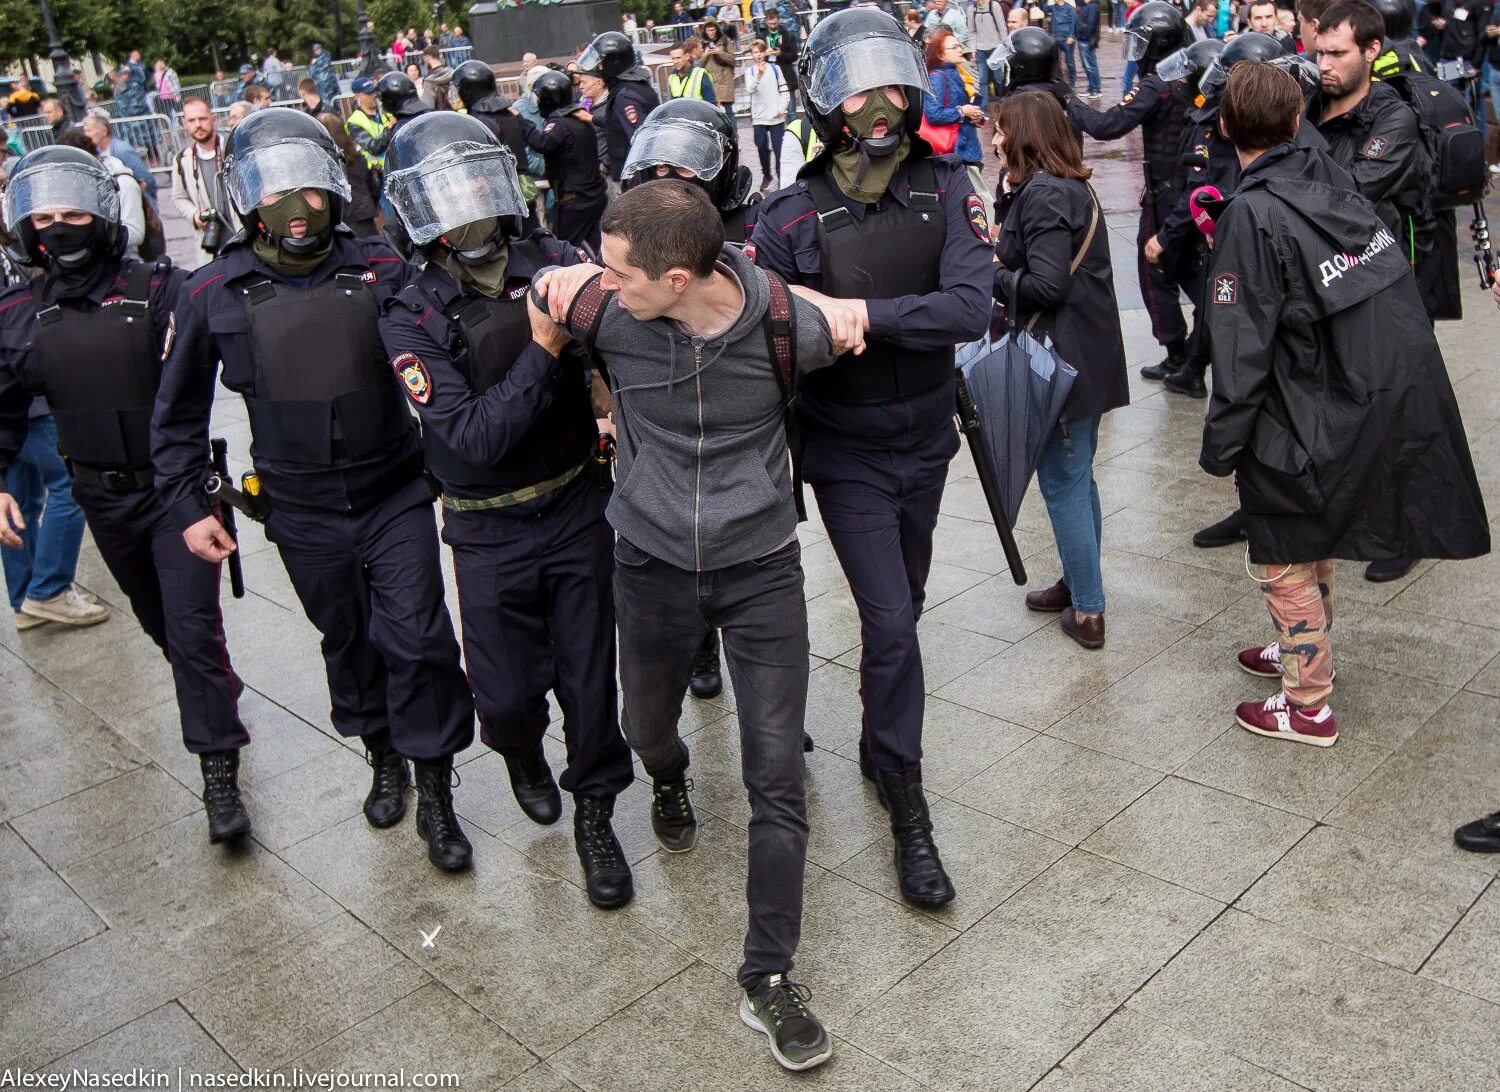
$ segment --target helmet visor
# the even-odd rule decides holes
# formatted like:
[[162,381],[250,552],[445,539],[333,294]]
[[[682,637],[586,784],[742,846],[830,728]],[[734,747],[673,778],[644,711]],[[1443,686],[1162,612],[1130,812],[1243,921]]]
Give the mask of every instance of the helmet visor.
[[1318,66],[1304,56],[1290,53],[1270,62],[1275,66],[1283,69],[1297,79],[1304,93],[1320,89],[1321,79]]
[[1010,39],[1006,37],[996,49],[989,52],[988,59],[988,65],[992,70],[1003,73],[1008,65],[1009,58],[1015,54],[1015,48]]
[[1156,71],[1157,76],[1164,81],[1169,83],[1187,78],[1197,71],[1197,63],[1190,57],[1188,50],[1184,48],[1178,50],[1164,58],[1157,64]]
[[1214,101],[1220,96],[1227,80],[1227,70],[1220,59],[1216,59],[1206,70],[1200,82],[1200,93],[1207,101]]
[[1137,31],[1126,29],[1123,33],[1122,47],[1124,59],[1128,61],[1138,61],[1145,57],[1150,44],[1150,35],[1144,35]]
[[5,188],[4,220],[14,228],[30,215],[74,210],[84,212],[112,223],[120,222],[120,195],[114,180],[102,166],[92,168],[81,164],[50,164],[19,171]]
[[472,142],[458,142],[414,166],[390,173],[385,180],[384,197],[415,245],[424,246],[448,232],[476,221],[493,217],[524,217],[527,208],[518,184],[514,159],[509,149]]
[[812,61],[808,93],[810,100],[821,112],[830,113],[849,97],[887,86],[903,86],[928,91],[929,83],[922,54],[903,32],[896,37],[881,35],[867,35],[844,42]]
[[594,74],[602,67],[602,56],[591,43],[579,56],[576,62],[580,71],[585,74]]
[[637,132],[622,170],[622,177],[629,177],[640,171],[662,165],[689,170],[699,180],[708,182],[716,177],[727,159],[727,148],[721,135],[707,125],[685,119],[674,118],[655,123],[649,121]]
[[310,140],[291,138],[229,157],[226,166],[226,186],[235,208],[244,215],[260,205],[272,203],[291,191],[303,189],[317,189],[336,194],[346,201],[350,198],[350,190],[342,164],[323,146]]

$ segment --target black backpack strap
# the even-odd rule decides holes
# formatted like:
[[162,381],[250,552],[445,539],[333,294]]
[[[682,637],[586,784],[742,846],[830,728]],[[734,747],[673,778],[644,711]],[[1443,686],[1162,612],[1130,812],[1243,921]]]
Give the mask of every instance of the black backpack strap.
[[805,522],[808,518],[803,491],[802,465],[803,459],[803,445],[795,411],[797,395],[796,312],[788,286],[777,273],[767,270],[765,274],[768,283],[770,302],[761,322],[768,350],[782,395],[784,427],[791,458],[793,496],[799,522]]
[[858,225],[852,213],[840,198],[829,180],[827,171],[820,171],[807,179],[808,190],[816,205],[820,234],[826,234],[836,238],[839,231],[858,231]]
[[121,313],[130,319],[143,318],[149,313],[150,303],[150,286],[152,277],[158,270],[155,262],[137,262],[129,266],[120,304]]
[[937,214],[933,219],[940,224],[944,223],[941,213],[941,197],[938,191],[933,163],[932,159],[924,157],[910,162],[909,169],[909,196],[911,208]]

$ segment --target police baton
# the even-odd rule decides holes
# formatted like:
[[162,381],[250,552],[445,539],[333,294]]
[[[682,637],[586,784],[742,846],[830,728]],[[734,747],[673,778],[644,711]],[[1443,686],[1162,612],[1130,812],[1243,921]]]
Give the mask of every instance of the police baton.
[[[211,439],[211,466],[215,473],[205,481],[205,493],[216,499],[222,499],[221,490],[229,474],[227,460],[227,442],[221,438]],[[232,597],[241,600],[245,594],[242,564],[240,554],[237,548],[226,557]],[[220,506],[221,519],[225,529],[238,548],[238,537],[233,508],[228,506]]]
[[962,369],[956,369],[957,412],[961,429],[968,443],[987,504],[1014,582],[1018,587],[1027,584],[1028,576],[1004,508],[994,469],[984,442],[978,411],[970,393]]

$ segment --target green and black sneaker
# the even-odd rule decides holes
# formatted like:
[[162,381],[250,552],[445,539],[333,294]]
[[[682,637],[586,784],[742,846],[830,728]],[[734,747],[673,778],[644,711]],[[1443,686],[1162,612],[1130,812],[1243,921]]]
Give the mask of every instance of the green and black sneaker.
[[663,848],[672,853],[682,853],[690,851],[696,843],[698,825],[691,801],[692,781],[683,777],[670,781],[653,780],[653,797],[651,817],[654,832]]
[[812,994],[807,987],[790,981],[782,974],[765,975],[745,989],[739,1007],[740,1018],[748,1027],[765,1033],[776,1061],[788,1070],[801,1071],[813,1068],[828,1060],[832,1053],[832,1044],[825,1028],[807,1006]]

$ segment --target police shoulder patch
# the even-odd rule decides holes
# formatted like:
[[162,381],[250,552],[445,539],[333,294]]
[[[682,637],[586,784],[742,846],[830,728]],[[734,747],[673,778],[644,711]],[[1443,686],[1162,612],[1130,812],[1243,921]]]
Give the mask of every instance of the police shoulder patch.
[[544,127],[543,132],[546,133],[553,131],[557,125],[556,121],[549,121]]
[[369,284],[377,282],[377,274],[372,270],[363,270],[360,276],[363,283]]
[[1237,304],[1238,286],[1237,274],[1229,273],[1215,275],[1213,290],[1215,304],[1230,306]]
[[430,401],[431,393],[430,377],[424,364],[416,354],[404,351],[393,358],[391,364],[412,400],[421,405],[426,405]]
[[986,242],[990,241],[989,226],[983,200],[979,195],[971,193],[966,198],[966,215],[977,237]]
[[742,246],[742,251],[749,260],[753,263],[755,260],[757,251],[754,242],[747,242]]
[[1389,141],[1385,136],[1377,135],[1371,138],[1364,147],[1361,154],[1367,158],[1378,158],[1389,148]]
[[626,103],[623,108],[623,112],[626,119],[630,124],[634,125],[639,123],[640,118],[638,109],[634,103]]
[[167,330],[165,337],[161,356],[161,360],[165,363],[172,348],[175,337],[175,312],[169,315]]
[[1119,104],[1121,106],[1129,105],[1133,101],[1136,96],[1136,91],[1132,90],[1123,97]]

